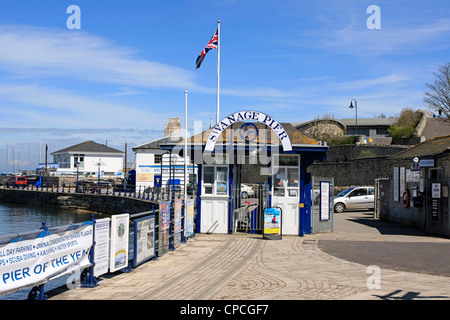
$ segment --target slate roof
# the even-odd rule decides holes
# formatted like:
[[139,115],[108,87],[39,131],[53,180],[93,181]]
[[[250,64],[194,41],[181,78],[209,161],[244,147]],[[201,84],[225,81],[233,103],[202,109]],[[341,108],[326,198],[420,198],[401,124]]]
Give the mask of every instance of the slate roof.
[[[366,126],[371,127],[384,126],[389,127],[390,125],[394,125],[398,119],[393,117],[391,118],[358,118],[357,121],[358,127]],[[346,118],[338,120],[343,123],[348,127],[349,126],[355,126],[356,119],[354,118]]]
[[177,143],[183,140],[184,141],[180,136],[168,136],[161,138],[142,144],[132,148],[134,150],[133,151],[141,149],[160,149],[160,145],[175,143]]
[[425,141],[419,144],[400,152],[388,158],[398,160],[405,159],[412,159],[415,157],[421,158],[428,157],[432,157],[440,155],[446,153],[450,151],[450,135],[443,136],[439,136]]
[[[313,145],[318,145],[318,141],[305,135],[298,130],[290,123],[279,123],[282,125],[290,139],[292,145],[302,145],[306,144]],[[267,127],[264,123],[256,122],[250,122],[256,126],[260,134],[258,140],[259,143],[266,143],[266,138],[268,144],[275,143],[281,143],[278,137],[275,133],[271,134],[268,132],[274,131],[269,127]],[[188,139],[188,143],[205,143],[212,129],[209,129],[205,131],[189,138]],[[221,133],[221,138],[218,139],[218,143],[227,143],[231,137],[230,131],[231,125]],[[244,142],[243,138],[238,134],[233,134],[233,142]],[[239,128],[246,122],[234,122],[233,125],[233,129]],[[267,131],[260,131],[266,129],[269,134],[261,134]],[[276,141],[271,141],[273,137]]]
[[93,141],[87,141],[79,144],[62,149],[51,153],[51,155],[63,153],[100,153],[104,154],[107,153],[122,154],[125,152],[106,146],[107,145],[97,143]]

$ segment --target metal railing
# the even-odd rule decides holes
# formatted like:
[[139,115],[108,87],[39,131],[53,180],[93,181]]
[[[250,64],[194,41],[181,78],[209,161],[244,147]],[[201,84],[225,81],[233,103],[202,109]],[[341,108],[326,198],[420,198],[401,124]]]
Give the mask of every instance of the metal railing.
[[[169,200],[173,198],[180,198],[184,196],[183,192],[178,188],[174,186],[163,188],[136,188],[130,185],[123,187],[123,185],[106,183],[94,184],[79,184],[63,183],[63,185],[47,183],[43,183],[38,186],[31,184],[22,185],[16,184],[12,185],[6,184],[0,187],[6,189],[14,189],[36,191],[55,192],[73,194],[93,194],[119,196],[127,197],[151,201],[156,201]],[[188,198],[192,197],[188,193]]]

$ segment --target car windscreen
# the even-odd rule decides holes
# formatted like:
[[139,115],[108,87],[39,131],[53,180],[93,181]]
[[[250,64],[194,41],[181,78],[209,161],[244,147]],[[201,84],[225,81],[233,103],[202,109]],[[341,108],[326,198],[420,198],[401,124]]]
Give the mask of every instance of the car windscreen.
[[346,189],[338,194],[336,197],[342,197],[344,196],[349,192],[354,189],[355,189],[355,187],[351,187],[351,188]]

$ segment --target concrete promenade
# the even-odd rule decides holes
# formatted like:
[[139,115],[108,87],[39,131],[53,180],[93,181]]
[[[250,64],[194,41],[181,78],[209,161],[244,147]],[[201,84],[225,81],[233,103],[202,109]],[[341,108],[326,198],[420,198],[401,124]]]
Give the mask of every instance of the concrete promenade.
[[98,287],[47,292],[50,300],[281,300],[414,300],[435,299],[450,300],[450,239],[427,235],[415,230],[375,220],[366,211],[335,214],[335,231],[310,235],[303,237],[283,236],[282,240],[263,240],[260,235],[232,235],[198,234],[176,250],[138,267],[129,273],[117,273],[100,277]]

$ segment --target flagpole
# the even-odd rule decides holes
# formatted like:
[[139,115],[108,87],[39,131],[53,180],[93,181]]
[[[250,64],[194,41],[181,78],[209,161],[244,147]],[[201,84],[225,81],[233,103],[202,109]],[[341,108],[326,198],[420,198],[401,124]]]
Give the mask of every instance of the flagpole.
[[220,87],[220,48],[221,44],[220,35],[220,20],[218,20],[217,23],[218,23],[217,34],[218,41],[217,48],[217,96],[216,109],[217,107],[216,114],[216,123],[218,123],[220,119],[219,116],[219,112],[220,108],[219,107]]
[[187,154],[187,95],[188,91],[185,91],[185,124],[184,153],[184,203],[186,209],[187,201]]

